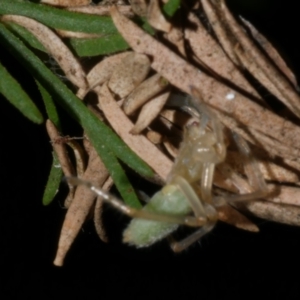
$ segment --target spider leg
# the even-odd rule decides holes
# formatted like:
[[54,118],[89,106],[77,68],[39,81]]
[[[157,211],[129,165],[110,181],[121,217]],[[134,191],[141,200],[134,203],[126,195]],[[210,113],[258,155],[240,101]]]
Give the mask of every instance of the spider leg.
[[192,244],[197,241],[203,236],[209,232],[214,228],[215,224],[215,222],[209,222],[193,233],[187,237],[180,241],[172,241],[170,245],[172,250],[176,253],[180,252],[184,250],[190,246]]
[[130,207],[125,204],[120,200],[112,195],[99,188],[98,188],[88,181],[82,180],[76,177],[67,177],[66,179],[68,183],[75,186],[78,185],[84,185],[90,189],[103,199],[103,201],[107,202],[120,211],[125,214],[133,218],[149,220],[153,221],[162,222],[172,223],[194,227],[198,227],[202,226],[207,223],[207,219],[204,215],[196,217],[185,215],[176,215],[160,213],[145,210],[141,209],[137,209]]
[[252,156],[251,150],[248,144],[242,137],[235,133],[234,132],[233,137],[240,152],[244,157],[246,162],[245,169],[245,171],[249,180],[251,186],[257,191],[265,195],[268,191],[268,189],[262,173],[261,172],[257,161],[253,155]]
[[244,156],[245,162],[245,172],[248,178],[249,183],[243,178],[236,173],[229,165],[225,163],[221,166],[220,170],[227,178],[231,178],[233,182],[236,186],[243,194],[231,195],[223,195],[220,197],[214,197],[213,202],[216,206],[220,206],[224,205],[224,201],[229,202],[249,201],[265,197],[269,192],[266,184],[262,174],[259,168],[257,161],[251,153],[250,147],[244,139],[237,134],[233,132],[233,136],[236,142],[236,144],[240,152]]

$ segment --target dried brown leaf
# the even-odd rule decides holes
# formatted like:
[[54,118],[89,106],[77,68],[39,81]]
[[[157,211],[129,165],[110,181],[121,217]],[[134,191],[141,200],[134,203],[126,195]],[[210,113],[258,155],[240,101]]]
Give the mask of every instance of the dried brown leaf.
[[76,174],[72,164],[71,163],[69,159],[69,158],[65,143],[57,143],[56,141],[60,139],[61,139],[61,137],[57,129],[51,120],[48,119],[46,122],[46,126],[47,132],[51,140],[53,149],[57,155],[59,161],[63,172],[65,176],[73,176]]
[[245,32],[245,31],[236,21],[228,9],[224,1],[216,1],[212,0],[211,2],[215,2],[218,10],[219,8],[226,21],[225,21],[230,29],[232,35],[236,38],[237,42],[232,47],[242,63],[250,72],[253,76],[257,78],[261,84],[265,86],[269,90],[280,100],[294,113],[299,117],[300,113],[299,105],[300,103],[300,97],[285,77],[263,53],[256,47],[254,43]]
[[[300,226],[300,217],[299,219],[300,211],[300,207],[289,205],[278,204],[265,201],[253,201],[245,204],[246,209],[253,214],[258,217],[272,221],[291,225],[296,226]],[[239,209],[241,209],[243,205],[239,205]]]
[[[97,197],[95,206],[94,211],[94,223],[96,231],[100,239],[104,242],[108,242],[108,240],[105,229],[104,228],[102,215],[103,213],[103,206],[104,202],[102,198],[103,197]],[[113,185],[113,181],[111,177],[110,175],[103,185],[102,188],[104,191],[109,191],[112,185]]]
[[255,103],[250,101],[244,96],[203,73],[178,56],[165,46],[143,31],[135,24],[119,13],[116,7],[111,8],[111,14],[114,22],[119,31],[125,39],[136,52],[146,54],[152,57],[152,67],[172,84],[187,93],[191,93],[191,86],[201,88],[201,92],[198,96],[196,100],[201,99],[206,103],[231,116],[241,123],[248,127],[252,127],[266,134],[291,147],[295,147],[300,148],[300,139],[296,138],[300,135],[300,128],[296,126],[292,123],[276,115]]
[[219,220],[234,226],[241,229],[253,232],[258,232],[259,228],[245,216],[227,204],[223,206],[218,208],[218,216]]
[[95,86],[100,85],[109,80],[111,76],[115,69],[121,62],[130,52],[125,52],[114,55],[113,55],[102,60],[92,68],[88,74],[87,73],[86,79],[88,83],[88,87],[85,89],[79,89],[77,93],[77,96],[81,99],[83,99],[87,92],[95,87]]
[[[76,174],[73,166],[70,161],[66,147],[66,144],[63,142],[61,142],[62,137],[60,135],[57,129],[51,120],[48,119],[46,122],[46,129],[49,136],[51,140],[53,149],[57,155],[60,165],[65,176],[73,176]],[[69,187],[69,193],[66,198],[64,204],[65,207],[68,208],[73,198],[75,190],[73,186],[68,185]]]
[[241,72],[225,54],[223,50],[215,40],[208,32],[197,17],[193,13],[189,13],[188,19],[194,26],[188,26],[185,30],[185,37],[189,44],[193,52],[199,61],[204,64],[207,69],[227,80],[252,95],[258,99],[262,100],[260,96],[256,91],[249,83]]
[[241,17],[240,18],[242,21],[247,27],[251,32],[252,36],[266,52],[271,59],[273,63],[275,63],[277,66],[281,71],[290,81],[294,86],[297,90],[298,86],[296,78],[296,77],[292,70],[288,67],[286,63],[283,59],[279,53],[273,46],[266,38],[266,37],[261,34],[250,22]]
[[163,91],[167,86],[168,84],[167,80],[166,80],[158,74],[156,74],[144,81],[138,86],[134,89],[132,93],[125,99],[123,106],[124,112],[128,115],[132,114],[133,112],[139,108],[149,100],[159,93]]
[[164,34],[164,37],[177,48],[178,52],[184,57],[186,57],[185,43],[184,36],[182,29],[183,28],[176,27],[172,27],[170,31],[168,33]]
[[32,19],[26,17],[14,15],[6,15],[1,18],[2,21],[10,21],[18,24],[24,27],[34,35],[38,39],[57,62],[68,78],[74,85],[84,89],[88,86],[85,78],[85,74],[81,66],[78,61],[72,53],[68,48],[56,34],[44,25]]
[[162,12],[158,0],[150,0],[150,2],[147,11],[147,19],[149,24],[154,28],[160,31],[166,32],[167,33],[170,31],[172,26],[171,23],[167,21]]
[[[94,204],[96,196],[93,191],[82,185],[81,185],[76,188],[75,196],[66,214],[64,222],[62,227],[57,250],[56,256],[54,261],[54,265],[58,266],[62,266],[66,254],[70,248],[80,229],[85,220]],[[82,178],[82,179],[93,182],[97,186],[101,186],[109,175],[104,165],[100,159],[95,149],[90,151],[90,154],[87,168]]]
[[99,96],[99,100],[101,107],[102,111],[104,112],[105,116],[112,127],[116,132],[131,149],[142,159],[165,181],[170,171],[172,166],[172,162],[161,152],[145,137],[141,135],[136,136],[136,135],[129,134],[133,127],[132,123],[124,113],[112,96],[106,84],[104,84],[101,89],[97,87],[95,90]]
[[108,85],[111,91],[116,94],[121,98],[125,97],[131,93],[147,76],[150,70],[150,61],[148,57],[143,54],[133,53],[129,53],[115,68],[109,81]]
[[[260,170],[266,180],[295,183],[299,181],[299,173],[275,163],[269,160],[261,160],[256,153],[256,158],[258,162]],[[244,159],[242,155],[238,152],[234,151],[227,151],[226,162],[230,164],[238,173],[244,174]]]
[[76,173],[78,177],[81,177],[83,174],[86,168],[86,156],[80,144],[74,140],[71,139],[67,141],[68,146],[70,146],[74,153],[75,158],[76,162]]
[[241,66],[242,65],[240,60],[234,51],[232,45],[236,45],[237,44],[236,39],[232,35],[228,34],[228,28],[224,22],[222,22],[223,18],[218,9],[218,6],[214,7],[210,0],[201,0],[201,3],[204,11],[216,35],[224,50],[233,63],[237,66]]
[[[170,94],[170,92],[166,92],[152,99],[142,107],[140,114],[139,112],[139,117],[131,131],[132,134],[138,134],[143,130],[150,125],[150,124],[158,115],[162,109],[166,102]],[[151,88],[150,86],[149,89]]]
[[270,193],[275,194],[271,197],[268,197],[268,201],[275,203],[292,205],[300,207],[300,188],[298,187],[286,186],[282,184],[268,184],[268,189],[272,192]]

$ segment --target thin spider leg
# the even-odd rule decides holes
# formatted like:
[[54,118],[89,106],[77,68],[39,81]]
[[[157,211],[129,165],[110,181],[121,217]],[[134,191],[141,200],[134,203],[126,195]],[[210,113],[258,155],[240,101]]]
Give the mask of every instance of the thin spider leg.
[[203,236],[214,228],[215,224],[215,222],[211,222],[201,227],[201,228],[182,240],[178,242],[176,241],[171,243],[171,249],[176,253],[180,252],[187,248],[192,244],[197,241]]
[[84,180],[82,180],[76,177],[67,177],[66,179],[70,184],[75,186],[78,185],[84,185],[90,189],[103,199],[106,202],[110,204],[123,213],[133,218],[144,219],[153,221],[162,222],[172,223],[194,227],[198,227],[202,226],[207,223],[207,217],[198,217],[182,215],[172,215],[153,212],[145,210],[141,210],[135,209],[124,204],[122,201],[108,193],[99,188],[95,187],[92,183]]
[[[233,133],[233,137],[235,141],[239,151],[243,156],[245,160],[245,172],[248,178],[249,183],[232,169],[228,164],[224,163],[219,167],[219,171],[227,178],[231,178],[233,184],[244,194],[232,195],[225,195],[214,197],[213,200],[214,205],[219,207],[223,205],[228,202],[251,201],[257,199],[265,197],[269,192],[263,176],[259,168],[257,161],[252,154],[250,148],[248,144],[239,134]],[[251,187],[255,191],[251,193]]]
[[252,187],[256,190],[266,194],[268,191],[264,178],[259,168],[257,161],[253,155],[252,156],[251,150],[247,142],[239,135],[235,133],[233,133],[233,137],[240,152],[244,157],[246,162],[245,169],[245,171],[248,177],[250,183]]
[[173,180],[172,182],[180,188],[182,192],[185,196],[186,202],[187,200],[194,213],[196,217],[204,217],[206,218],[205,210],[198,196],[195,192],[193,188],[191,186],[184,178],[180,176],[176,176]]

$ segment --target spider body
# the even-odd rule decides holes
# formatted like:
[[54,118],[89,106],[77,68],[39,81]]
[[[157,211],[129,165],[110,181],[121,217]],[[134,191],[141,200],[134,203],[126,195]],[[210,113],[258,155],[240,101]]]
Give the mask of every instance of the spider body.
[[[223,134],[223,126],[207,107],[192,100],[188,100],[183,109],[191,114],[193,118],[186,127],[178,155],[164,187],[152,197],[148,203],[140,210],[129,207],[120,200],[87,182],[74,177],[68,178],[69,183],[73,185],[84,184],[101,197],[105,201],[132,218],[131,222],[125,230],[123,236],[123,241],[138,248],[149,246],[166,237],[182,225],[198,228],[195,232],[182,240],[171,244],[173,251],[180,252],[199,239],[213,228],[218,219],[217,206],[222,206],[226,201],[226,197],[220,201],[213,197],[212,189],[215,166],[224,161],[226,154],[226,147]],[[246,142],[239,138],[238,147],[249,159],[253,168],[253,174],[260,178],[254,159],[249,156],[250,150]],[[237,201],[250,200],[263,194],[259,191],[253,194],[228,196],[227,201]],[[263,187],[265,183],[262,178],[259,182]]]
[[[206,226],[199,231],[203,234],[209,231],[213,226],[217,219],[217,212],[211,202],[211,191],[214,169],[215,165],[223,161],[226,153],[222,129],[222,125],[214,118],[207,108],[203,106],[196,109],[192,108],[192,103],[188,103],[186,110],[196,118],[193,118],[186,127],[177,158],[171,171],[166,184],[161,191],[157,192],[144,207],[143,210],[159,215],[177,216],[183,220],[193,212],[195,216],[182,223],[189,226],[201,227]],[[166,237],[173,232],[179,227],[180,223],[163,222],[134,218],[124,232],[123,237],[124,242],[140,247],[149,246],[158,241]],[[211,128],[206,127],[209,124]]]
[[68,178],[69,182],[74,185],[81,184],[85,184],[97,194],[103,197],[103,199],[114,206],[121,211],[133,218],[124,232],[123,241],[139,248],[149,246],[158,241],[166,237],[177,229],[180,225],[184,225],[201,228],[194,233],[182,241],[172,245],[173,251],[180,251],[188,246],[212,229],[217,219],[217,212],[212,203],[211,190],[215,165],[223,161],[226,153],[226,149],[224,145],[223,130],[222,126],[219,122],[204,105],[197,105],[192,101],[187,103],[184,109],[190,113],[193,117],[187,126],[184,135],[183,140],[180,147],[178,156],[170,173],[166,184],[161,191],[157,192],[141,210],[137,210],[129,207],[119,200],[107,193],[89,183],[76,178]]

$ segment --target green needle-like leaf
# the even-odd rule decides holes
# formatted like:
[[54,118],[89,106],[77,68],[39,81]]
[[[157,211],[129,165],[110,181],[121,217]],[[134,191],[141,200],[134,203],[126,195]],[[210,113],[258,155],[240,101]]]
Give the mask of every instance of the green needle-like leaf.
[[35,123],[41,124],[43,121],[43,117],[41,113],[36,106],[22,88],[19,84],[8,72],[0,63],[0,93],[2,93],[12,105],[13,105],[26,117]]
[[153,176],[153,171],[134,153],[125,145],[115,133],[86,108],[84,104],[43,64],[41,60],[34,55],[24,44],[2,25],[0,23],[0,42],[11,49],[13,53],[41,83],[46,88],[53,93],[53,97],[57,101],[70,113],[77,119],[85,130],[91,141],[110,173],[114,181],[122,196],[126,201],[139,204],[137,197],[132,191],[133,190],[128,180],[116,158],[115,155],[125,162],[129,166],[142,175],[148,177]]
[[12,22],[7,22],[6,24],[9,29],[17,36],[19,37],[33,48],[40,50],[40,51],[47,52],[45,48],[44,47],[33,34],[23,27],[19,25]]
[[55,152],[52,152],[53,160],[50,172],[42,200],[43,205],[48,205],[51,203],[55,196],[58,190],[63,174],[59,161]]
[[7,0],[0,0],[0,14],[14,14],[29,17],[38,21],[50,27],[72,31],[103,34],[118,33],[110,17],[106,16],[99,16],[74,12],[56,8],[50,6],[32,3],[31,2]]
[[179,9],[181,0],[169,0],[168,2],[164,4],[163,8],[163,12],[169,17],[172,17],[178,9]]
[[36,80],[36,83],[41,94],[43,99],[48,117],[59,130],[61,130],[61,126],[58,114],[53,100],[51,96],[45,88]]
[[115,52],[122,51],[128,49],[128,45],[120,34],[115,34],[99,38],[83,39],[71,38],[69,42],[71,47],[77,55],[81,57],[88,56],[92,56],[110,54]]

